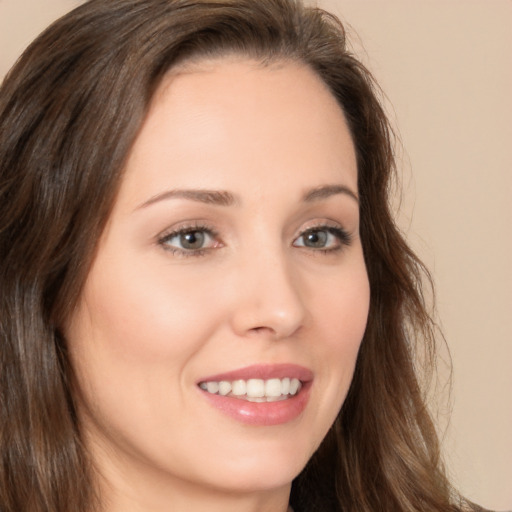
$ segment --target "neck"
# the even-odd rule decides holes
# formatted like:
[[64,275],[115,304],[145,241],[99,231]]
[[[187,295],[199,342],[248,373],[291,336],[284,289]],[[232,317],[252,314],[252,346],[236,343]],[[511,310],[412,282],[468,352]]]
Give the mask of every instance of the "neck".
[[100,492],[101,512],[144,512],[150,510],[154,512],[218,512],[287,512],[291,484],[272,489],[258,490],[246,490],[218,489],[168,477],[168,475],[159,475],[151,474],[147,471],[136,474],[132,474],[110,471],[109,474],[104,474],[100,483]]
[[175,489],[155,494],[148,493],[147,489],[139,493],[135,490],[117,489],[109,494],[105,501],[107,505],[101,512],[140,512],[150,510],[154,512],[210,512],[285,512],[289,510],[288,505],[289,491],[281,492],[277,490],[272,492],[244,494],[240,493],[214,492],[210,490],[192,491],[187,492],[181,487],[178,493]]

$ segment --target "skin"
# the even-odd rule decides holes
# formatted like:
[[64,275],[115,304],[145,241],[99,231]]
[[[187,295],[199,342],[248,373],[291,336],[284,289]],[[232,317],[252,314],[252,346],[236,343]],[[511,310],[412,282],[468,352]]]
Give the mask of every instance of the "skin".
[[[356,155],[342,111],[322,81],[308,68],[294,62],[266,65],[243,59],[226,58],[196,63],[168,75],[155,95],[150,111],[131,152],[120,190],[77,307],[65,329],[77,381],[78,411],[98,475],[106,511],[286,511],[291,482],[320,444],[339,411],[349,387],[368,314],[369,288],[360,239]],[[202,378],[253,364],[293,363],[310,369],[314,376],[306,409],[293,421],[271,426],[244,425],[211,405],[197,385]],[[233,200],[230,204],[211,204],[171,192],[181,190],[228,191]],[[204,250],[185,249],[176,231],[185,228],[200,230],[206,227],[215,234],[205,235]],[[315,227],[328,236],[324,248],[311,247],[303,232]],[[304,194],[327,185],[338,187],[304,201]],[[350,243],[325,230],[341,227],[349,234]]]

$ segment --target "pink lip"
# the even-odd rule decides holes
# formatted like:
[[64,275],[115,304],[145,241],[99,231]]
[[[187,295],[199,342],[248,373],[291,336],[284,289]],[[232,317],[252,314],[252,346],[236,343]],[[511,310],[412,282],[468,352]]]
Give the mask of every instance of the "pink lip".
[[309,399],[313,376],[311,371],[301,366],[286,364],[282,365],[256,365],[225,373],[206,377],[198,382],[219,381],[223,380],[230,381],[241,379],[246,380],[252,378],[264,379],[289,377],[301,380],[302,386],[300,390],[296,395],[285,400],[274,402],[250,402],[243,399],[212,394],[199,388],[198,389],[209,403],[222,413],[242,423],[255,426],[269,426],[285,424],[299,417],[306,407]]
[[254,365],[228,372],[205,377],[197,382],[220,381],[231,381],[240,379],[245,380],[253,378],[257,379],[286,378],[284,377],[296,378],[303,382],[308,382],[313,380],[313,373],[308,369],[299,365],[289,364],[276,364],[274,365]]

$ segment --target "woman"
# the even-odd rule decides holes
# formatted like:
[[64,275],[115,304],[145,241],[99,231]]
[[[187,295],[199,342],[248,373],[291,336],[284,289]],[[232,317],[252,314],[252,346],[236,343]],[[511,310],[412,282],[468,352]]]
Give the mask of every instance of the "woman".
[[424,269],[396,230],[388,206],[388,186],[393,170],[391,134],[370,75],[346,49],[343,28],[330,15],[287,0],[204,2],[152,0],[91,0],[56,23],[35,41],[7,77],[0,98],[1,337],[2,466],[1,511],[234,510],[293,511],[455,511],[475,509],[456,497],[443,471],[436,434],[425,406],[415,364],[418,350],[428,372],[434,357],[433,325],[425,309],[421,286]]

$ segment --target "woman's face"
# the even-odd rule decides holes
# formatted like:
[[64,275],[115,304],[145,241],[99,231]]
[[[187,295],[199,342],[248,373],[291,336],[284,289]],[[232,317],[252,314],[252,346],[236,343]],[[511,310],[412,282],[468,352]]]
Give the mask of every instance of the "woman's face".
[[121,188],[97,251],[78,306],[65,329],[78,386],[78,411],[89,446],[100,470],[118,485],[134,490],[151,475],[173,485],[226,490],[251,491],[286,487],[305,465],[330,428],[348,391],[367,318],[370,292],[360,239],[356,160],[353,145],[342,111],[321,80],[310,69],[293,63],[265,66],[248,60],[222,59],[203,62],[168,76],[158,92],[129,157]]

